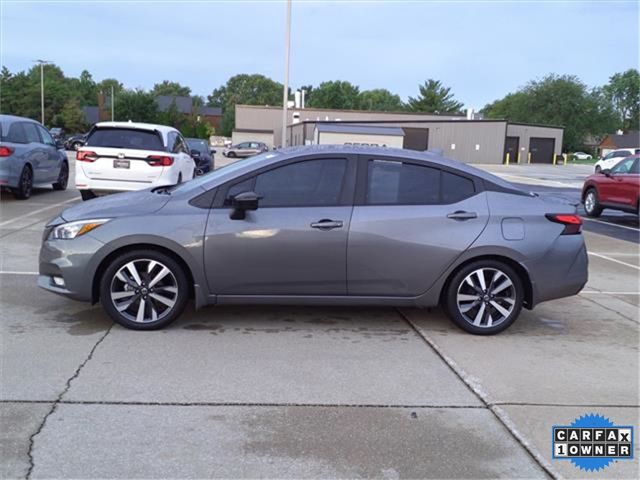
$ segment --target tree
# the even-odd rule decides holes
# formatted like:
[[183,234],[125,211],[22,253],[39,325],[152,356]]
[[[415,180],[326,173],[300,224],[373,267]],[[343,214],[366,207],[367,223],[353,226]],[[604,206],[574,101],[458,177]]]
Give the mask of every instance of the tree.
[[221,127],[221,135],[230,136],[235,124],[235,105],[239,104],[254,105],[269,105],[282,106],[283,85],[274,81],[269,78],[259,74],[241,74],[231,77],[226,84],[214,90],[208,97],[208,105],[223,108],[223,115]]
[[85,116],[81,108],[80,103],[77,99],[72,99],[66,102],[59,116],[60,121],[67,132],[80,132],[86,130],[86,121]]
[[116,95],[115,108],[115,119],[121,121],[126,121],[154,123],[158,120],[158,108],[153,95],[142,90],[123,90]]
[[83,70],[78,79],[73,79],[74,86],[77,88],[77,92],[81,100],[83,105],[89,105],[93,106],[97,105],[97,97],[98,89],[96,83],[93,79],[92,75],[86,70]]
[[358,100],[359,108],[363,110],[392,111],[399,111],[404,109],[404,104],[399,96],[392,93],[386,89],[374,89],[361,92]]
[[359,108],[359,87],[353,85],[347,81],[328,81],[321,83],[318,87],[314,88],[310,97],[306,102],[309,107],[318,108],[339,109],[354,110]]
[[621,122],[623,130],[636,130],[640,128],[640,72],[636,69],[630,69],[621,73],[617,73],[610,77],[609,84],[603,87],[603,92],[605,96],[612,104]]
[[603,99],[602,93],[597,89],[589,91],[586,86],[577,77],[570,75],[549,75],[538,81],[532,81],[518,91],[488,105],[482,111],[489,118],[500,118],[515,122],[538,123],[564,126],[564,145],[566,149],[573,150],[582,148],[587,137],[600,135],[610,130],[612,122],[612,109]]
[[427,112],[432,113],[461,113],[464,104],[456,100],[449,87],[444,87],[439,80],[428,79],[424,84],[419,86],[419,94],[417,98],[409,97],[408,104],[408,108],[413,111]]
[[181,83],[165,80],[161,83],[156,83],[150,93],[155,97],[162,95],[173,96],[190,96],[192,90],[188,87],[180,84]]

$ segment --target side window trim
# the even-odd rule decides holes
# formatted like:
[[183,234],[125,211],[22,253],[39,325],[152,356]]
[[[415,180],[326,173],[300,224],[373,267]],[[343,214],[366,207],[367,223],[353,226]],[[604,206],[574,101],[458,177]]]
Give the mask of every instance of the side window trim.
[[[357,158],[352,155],[324,155],[320,156],[316,155],[311,156],[297,157],[284,160],[275,164],[264,167],[258,170],[244,174],[217,186],[217,194],[212,206],[213,209],[229,209],[229,205],[224,203],[228,197],[227,192],[232,186],[243,182],[249,179],[253,180],[253,188],[255,188],[255,183],[257,176],[272,170],[292,164],[307,161],[328,159],[339,160],[346,160],[347,164],[339,196],[339,201],[337,205],[323,205],[324,207],[347,206],[352,206],[354,203],[354,193],[356,180],[357,162]],[[269,206],[260,208],[286,208],[323,207],[316,205],[297,205],[293,207],[289,205],[283,206]]]

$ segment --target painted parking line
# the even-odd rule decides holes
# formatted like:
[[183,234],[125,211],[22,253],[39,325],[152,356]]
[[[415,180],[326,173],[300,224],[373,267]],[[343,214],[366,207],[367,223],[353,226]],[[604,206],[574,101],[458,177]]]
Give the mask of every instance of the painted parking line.
[[599,223],[604,225],[613,226],[617,227],[622,228],[640,233],[640,229],[623,225],[621,225],[614,223],[606,222],[601,220],[597,220],[589,218],[582,217],[582,219],[591,222]]
[[588,254],[596,257],[600,258],[629,267],[640,271],[640,267],[635,265],[618,260],[604,255],[592,252],[588,252]]
[[624,292],[602,291],[581,291],[580,294],[586,294],[599,295],[597,294],[606,295],[626,295],[635,296],[640,295],[640,292]]
[[39,272],[19,271],[0,271],[0,274],[13,275],[39,275]]
[[72,202],[76,202],[80,200],[79,198],[73,198],[54,204],[52,204],[46,207],[35,210],[27,214],[21,215],[17,217],[10,219],[0,223],[0,227],[3,227],[12,223],[37,214],[53,208],[59,207]]

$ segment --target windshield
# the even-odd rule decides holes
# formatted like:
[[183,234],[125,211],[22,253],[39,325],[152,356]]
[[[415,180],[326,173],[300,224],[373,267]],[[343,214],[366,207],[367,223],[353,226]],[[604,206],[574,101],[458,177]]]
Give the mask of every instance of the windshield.
[[184,183],[175,189],[177,191],[187,191],[206,186],[218,178],[234,173],[234,172],[259,163],[265,159],[272,158],[281,154],[273,152],[266,152],[261,154],[254,156],[244,160],[239,160],[222,167],[218,168],[212,172]]
[[86,146],[121,148],[140,150],[145,150],[164,151],[164,146],[160,134],[154,131],[143,130],[128,128],[97,128],[91,133],[86,142]]
[[203,140],[199,139],[186,139],[188,146],[192,149],[198,150],[202,152],[207,152],[209,148],[207,142]]

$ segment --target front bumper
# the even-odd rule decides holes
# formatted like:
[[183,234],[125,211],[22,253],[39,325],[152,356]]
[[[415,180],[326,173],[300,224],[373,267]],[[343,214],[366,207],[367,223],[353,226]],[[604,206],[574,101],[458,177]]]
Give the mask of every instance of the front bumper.
[[92,260],[95,254],[104,244],[90,235],[86,234],[71,240],[44,240],[39,255],[39,269],[38,286],[48,291],[80,301],[92,301],[93,282],[95,270],[92,266]]

